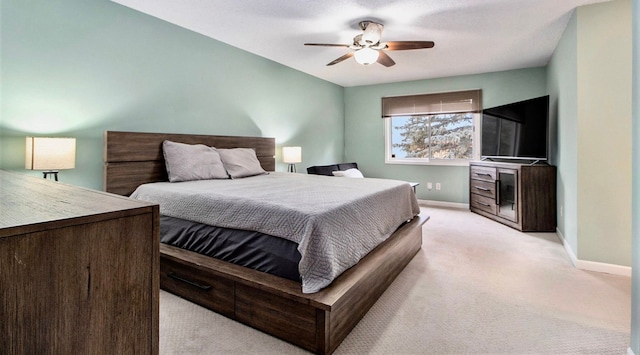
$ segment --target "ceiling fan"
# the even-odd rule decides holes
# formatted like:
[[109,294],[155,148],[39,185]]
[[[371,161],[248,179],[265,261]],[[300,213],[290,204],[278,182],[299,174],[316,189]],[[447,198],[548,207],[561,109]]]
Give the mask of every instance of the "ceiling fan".
[[434,42],[430,41],[402,41],[380,42],[383,25],[372,21],[361,21],[359,25],[363,32],[355,36],[352,44],[335,44],[313,43],[304,43],[308,46],[317,46],[346,47],[354,50],[342,56],[327,64],[329,66],[339,63],[353,56],[357,62],[364,65],[368,65],[377,62],[387,67],[395,65],[395,62],[383,51],[388,50],[401,50],[424,49],[434,47]]

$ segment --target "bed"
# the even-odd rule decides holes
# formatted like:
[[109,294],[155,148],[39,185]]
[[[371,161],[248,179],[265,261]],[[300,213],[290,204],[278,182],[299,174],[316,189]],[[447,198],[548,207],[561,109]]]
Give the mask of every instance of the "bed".
[[[343,272],[328,285],[316,292],[304,293],[300,282],[254,270],[216,259],[191,251],[164,244],[160,245],[161,259],[160,285],[163,289],[231,318],[275,336],[315,353],[324,354],[333,352],[384,291],[421,248],[422,225],[428,220],[427,216],[419,214],[403,225],[357,263]],[[107,192],[129,196],[142,184],[168,181],[162,151],[162,142],[168,140],[190,144],[198,143],[219,148],[253,148],[263,169],[270,172],[275,171],[275,140],[271,138],[125,132],[107,131],[105,135],[105,162],[104,185]]]

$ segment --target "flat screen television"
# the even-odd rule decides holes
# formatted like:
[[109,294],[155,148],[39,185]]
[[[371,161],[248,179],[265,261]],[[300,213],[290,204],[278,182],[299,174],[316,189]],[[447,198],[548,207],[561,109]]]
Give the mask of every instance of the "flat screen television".
[[548,147],[549,95],[482,110],[481,155],[483,159],[491,158],[529,160],[548,160]]

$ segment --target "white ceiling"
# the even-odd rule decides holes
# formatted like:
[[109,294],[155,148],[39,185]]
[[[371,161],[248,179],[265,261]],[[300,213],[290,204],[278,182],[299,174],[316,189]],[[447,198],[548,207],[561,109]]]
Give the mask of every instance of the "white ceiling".
[[[332,0],[111,0],[113,1],[309,74],[345,87],[443,77],[542,66],[547,64],[570,18],[573,9],[579,6],[608,0]],[[358,24],[361,20],[375,20],[385,25],[381,41],[418,40],[435,41],[435,47],[431,49],[386,52],[395,60],[396,65],[388,68],[376,63],[368,66],[358,65],[353,58],[332,66],[325,65],[350,50],[339,47],[312,47],[302,45],[308,42],[350,44],[360,31]]]

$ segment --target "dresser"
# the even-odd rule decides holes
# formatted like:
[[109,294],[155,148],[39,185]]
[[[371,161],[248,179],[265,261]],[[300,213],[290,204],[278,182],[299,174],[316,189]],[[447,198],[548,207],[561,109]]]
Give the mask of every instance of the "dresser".
[[26,175],[0,170],[0,354],[158,354],[159,306],[159,213],[158,206],[102,192],[72,186]]
[[556,167],[546,164],[525,164],[501,162],[482,161],[470,163],[469,198],[471,211],[492,219],[521,231],[538,232],[554,232],[556,227]]

